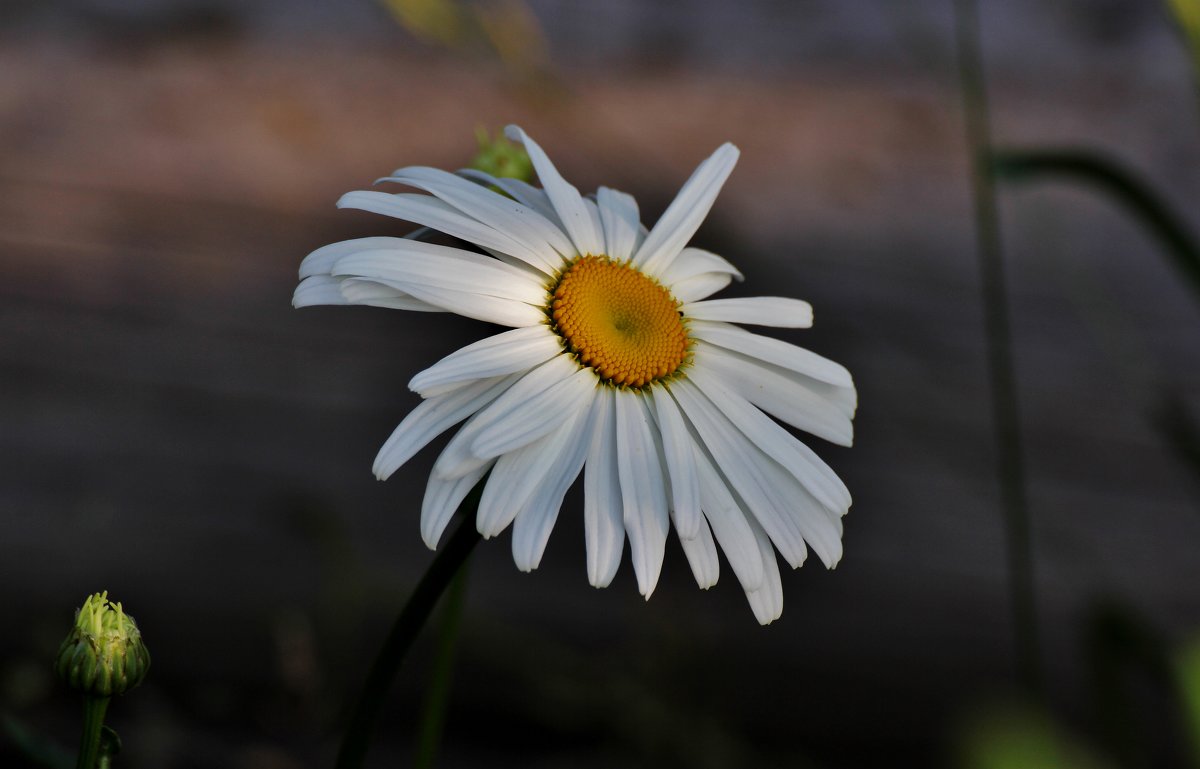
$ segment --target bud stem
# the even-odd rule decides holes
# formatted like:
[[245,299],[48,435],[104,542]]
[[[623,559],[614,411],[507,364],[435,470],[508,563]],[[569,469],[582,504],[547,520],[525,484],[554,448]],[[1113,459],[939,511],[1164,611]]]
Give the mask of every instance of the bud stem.
[[98,696],[84,695],[84,723],[76,769],[96,769],[100,748],[102,729],[107,708],[111,698]]

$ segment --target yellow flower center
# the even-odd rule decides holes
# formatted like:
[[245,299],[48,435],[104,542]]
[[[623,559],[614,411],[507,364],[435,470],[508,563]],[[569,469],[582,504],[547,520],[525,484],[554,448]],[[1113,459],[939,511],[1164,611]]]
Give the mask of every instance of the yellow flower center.
[[562,274],[553,290],[549,311],[555,329],[581,363],[594,369],[602,380],[618,386],[642,387],[669,376],[679,369],[687,357],[689,339],[678,309],[678,303],[666,288],[634,268],[603,256],[588,255],[577,260]]

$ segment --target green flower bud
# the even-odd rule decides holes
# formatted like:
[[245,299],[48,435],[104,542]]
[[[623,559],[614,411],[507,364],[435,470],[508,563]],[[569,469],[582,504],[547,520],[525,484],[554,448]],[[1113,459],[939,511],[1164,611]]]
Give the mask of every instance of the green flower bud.
[[57,676],[74,689],[90,696],[105,697],[123,693],[141,683],[150,665],[150,657],[133,618],[125,614],[121,604],[109,601],[106,592],[90,595],[75,615],[75,625],[61,646],[55,666]]
[[510,141],[501,133],[494,140],[490,138],[486,129],[479,127],[476,132],[479,150],[468,167],[479,170],[500,178],[513,178],[532,183],[534,176],[533,165],[524,148]]

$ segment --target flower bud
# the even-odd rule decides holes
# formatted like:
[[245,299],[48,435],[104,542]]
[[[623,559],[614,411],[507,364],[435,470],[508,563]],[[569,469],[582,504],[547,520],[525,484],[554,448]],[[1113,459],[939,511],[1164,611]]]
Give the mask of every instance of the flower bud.
[[476,133],[479,149],[468,167],[485,172],[499,178],[512,178],[531,183],[534,177],[533,165],[524,147],[510,141],[501,133],[494,139],[490,138],[486,129],[479,127]]
[[55,666],[57,676],[74,689],[90,696],[109,697],[135,687],[143,680],[150,664],[150,657],[133,618],[125,614],[121,604],[109,601],[106,592],[90,595],[75,615],[75,625],[61,646]]

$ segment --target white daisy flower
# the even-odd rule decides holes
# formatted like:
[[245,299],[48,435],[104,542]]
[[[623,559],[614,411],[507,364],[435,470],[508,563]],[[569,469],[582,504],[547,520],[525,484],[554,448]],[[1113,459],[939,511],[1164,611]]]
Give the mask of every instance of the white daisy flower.
[[809,546],[829,569],[841,558],[842,518],[852,502],[845,485],[817,455],[769,416],[839,445],[851,445],[857,392],[846,368],[800,347],[744,330],[734,323],[807,329],[813,320],[809,303],[778,297],[707,299],[742,274],[717,254],[687,246],[736,162],[739,150],[726,143],[699,166],[651,231],[642,227],[634,198],[607,187],[586,198],[560,175],[541,148],[519,128],[509,127],[509,137],[525,144],[544,189],[475,171],[452,173],[426,167],[404,167],[386,179],[430,194],[353,191],[337,205],[401,218],[476,245],[483,253],[403,238],[371,237],[331,244],[308,255],[301,265],[294,306],[359,304],[420,311],[446,311],[511,328],[458,350],[412,378],[409,386],[424,398],[388,438],[373,464],[376,476],[385,480],[437,435],[466,420],[436,460],[422,505],[421,537],[433,549],[465,495],[486,475],[476,528],[487,539],[511,526],[515,564],[524,572],[538,567],[566,491],[583,471],[587,568],[590,584],[603,588],[615,577],[627,538],[640,593],[649,598],[658,580],[672,522],[698,584],[705,589],[718,581],[718,544],[762,624],[782,614],[782,590],[775,549],[793,569],[804,562]]

